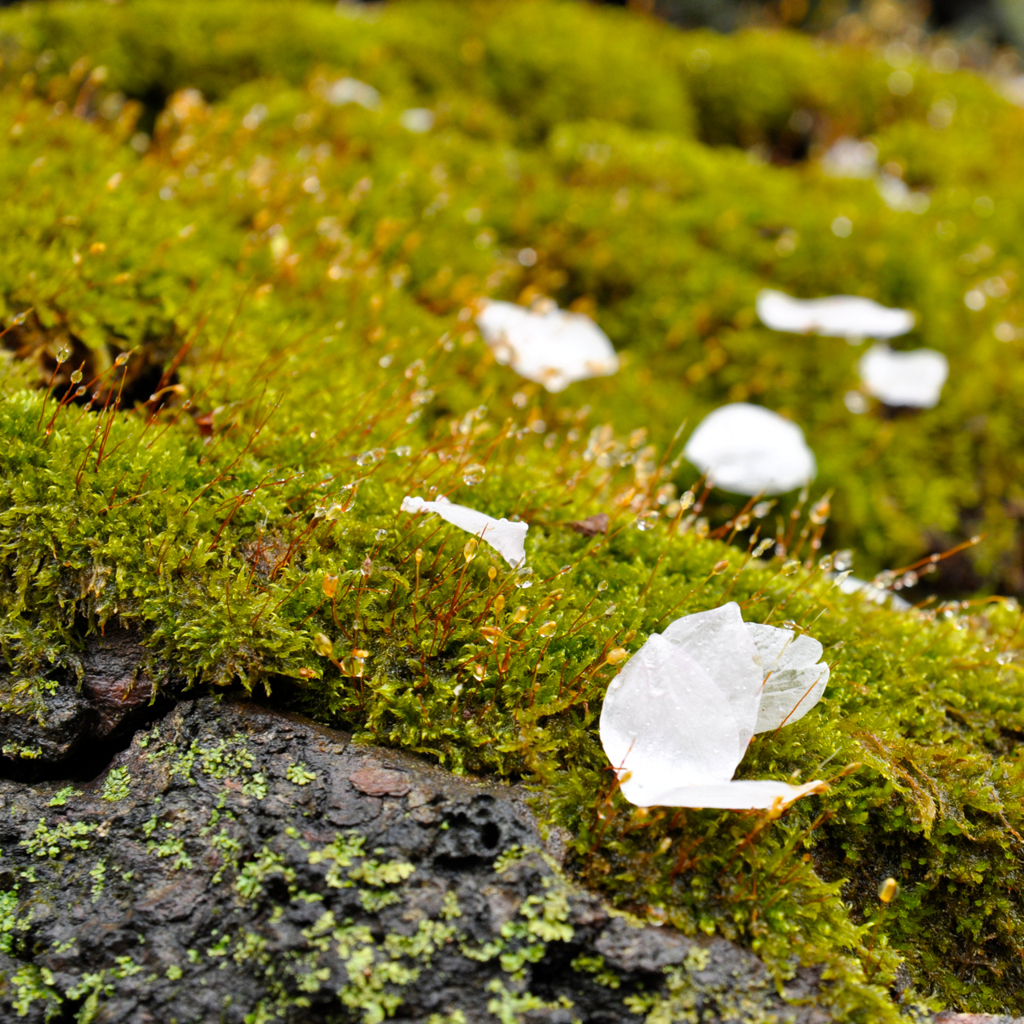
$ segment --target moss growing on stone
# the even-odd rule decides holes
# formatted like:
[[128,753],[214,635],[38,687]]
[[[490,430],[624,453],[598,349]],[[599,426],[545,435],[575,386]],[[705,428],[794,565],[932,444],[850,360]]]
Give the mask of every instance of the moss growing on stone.
[[[0,712],[45,720],[55,692],[76,685],[88,636],[122,625],[144,635],[155,679],[171,665],[192,688],[238,688],[456,769],[530,781],[551,823],[569,830],[576,874],[638,914],[747,942],[784,977],[796,964],[825,964],[833,979],[826,1003],[840,1020],[896,1019],[888,991],[902,960],[915,986],[904,998],[1020,1012],[1021,678],[1014,660],[1021,612],[1011,600],[937,604],[906,615],[870,607],[832,588],[822,552],[850,544],[862,572],[898,565],[986,528],[973,582],[1021,591],[1018,259],[1021,115],[974,77],[913,67],[914,89],[903,98],[888,89],[889,66],[783,34],[720,39],[679,33],[580,7],[534,3],[458,8],[402,3],[367,21],[316,4],[148,3],[54,4],[3,13],[0,180],[6,199],[0,287],[7,350],[0,415],[0,641],[8,668],[0,683]],[[794,622],[824,642],[833,675],[823,704],[793,728],[753,743],[743,775],[832,779],[832,789],[782,816],[630,809],[613,791],[595,723],[620,648],[630,652],[674,617],[733,599],[751,621]],[[921,327],[910,338],[947,352],[954,372],[939,408],[922,414],[848,413],[857,352],[834,339],[781,337],[754,325],[753,296],[766,283],[802,292],[853,291],[916,309]],[[745,526],[727,495],[687,512],[697,473],[679,460],[676,428],[726,400],[756,399],[802,423],[820,459],[814,494],[760,505]],[[594,314],[625,356],[620,374],[549,396],[496,364],[473,329],[473,300],[543,295]],[[872,130],[883,158],[902,161],[908,182],[931,189],[927,214],[889,210],[869,182],[828,180],[813,164],[766,166],[758,159],[794,157],[793,111],[808,111],[822,139]],[[488,548],[436,520],[398,513],[403,495],[438,493],[491,513],[529,521],[528,570],[512,571]],[[268,782],[237,750],[184,747],[168,771],[241,775],[255,800]],[[382,95],[377,108],[330,104],[330,83],[346,73],[367,79]],[[172,827],[153,822],[152,852],[190,871],[191,856]],[[235,869],[253,891],[284,871],[271,849]],[[589,39],[565,61],[536,25]],[[402,111],[426,105],[437,117],[425,135],[402,127]],[[85,835],[52,836],[46,823],[38,848],[64,854]],[[609,532],[585,538],[569,524],[603,511]],[[876,887],[890,875],[902,886],[896,904],[881,906]],[[112,808],[132,799],[130,777],[109,783]],[[257,12],[278,30],[262,39],[246,27]],[[779,532],[772,562],[749,554]],[[838,215],[855,227],[843,240],[830,227]]]

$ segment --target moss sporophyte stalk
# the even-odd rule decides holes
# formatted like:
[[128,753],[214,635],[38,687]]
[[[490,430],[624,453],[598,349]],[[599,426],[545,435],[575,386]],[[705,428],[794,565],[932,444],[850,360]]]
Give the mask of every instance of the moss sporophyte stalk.
[[[718,38],[572,4],[394,5],[372,19],[314,3],[134,1],[124,5],[54,3],[0,13],[0,187],[5,197],[0,293],[4,350],[0,399],[0,713],[46,721],[55,695],[79,683],[88,644],[120,627],[143,639],[158,695],[243,692],[378,743],[419,753],[450,769],[528,782],[544,820],[568,834],[570,874],[637,916],[744,942],[781,978],[813,963],[837,980],[822,998],[836,1020],[895,1020],[894,979],[912,977],[903,1002],[1022,1012],[1020,607],[1007,595],[1021,593],[1020,274],[1019,190],[1024,116],[977,76],[913,65],[913,90],[895,95],[883,58],[781,32]],[[744,620],[815,636],[832,671],[826,695],[802,720],[750,743],[741,776],[831,787],[778,814],[629,806],[598,742],[598,716],[611,679],[650,636],[678,618],[737,602]],[[946,354],[952,376],[934,410],[849,412],[860,352],[839,339],[780,335],[756,324],[755,297],[765,285],[808,296],[855,291],[918,316],[910,341]],[[728,401],[762,404],[801,426],[818,459],[818,477],[799,495],[742,497],[706,487],[681,452],[699,420]],[[498,364],[474,323],[480,298],[529,303],[542,296],[595,319],[621,356],[620,371],[551,392]],[[76,790],[60,787],[21,851],[27,865],[0,892],[0,951],[19,958],[36,871],[81,863],[98,902],[119,882],[116,866],[93,849],[98,822],[76,820]],[[773,151],[796,108],[873,142],[931,202],[926,213],[890,209],[871,182],[828,177],[812,162],[766,166],[741,150]],[[396,993],[433,954],[382,951],[358,926],[323,919],[307,938],[344,946],[355,979],[342,1005],[387,1016]],[[155,749],[171,779],[231,779],[246,800],[267,800],[272,781],[245,743]],[[840,591],[829,552],[851,548],[857,575],[913,590],[913,573],[955,564],[959,593],[901,614]],[[344,833],[309,853],[379,910],[406,884],[402,870]],[[272,844],[243,858],[229,827],[213,822],[208,838],[238,899],[302,889]],[[436,516],[400,513],[406,496],[458,504],[528,528],[523,568]],[[17,1012],[48,1000],[97,1007],[128,962],[65,986],[24,960],[1,997]],[[560,940],[556,896],[516,917],[498,959]],[[150,856],[184,874],[202,867],[172,819],[139,826]],[[134,806],[132,772],[106,775],[100,800],[108,818]],[[194,954],[269,959],[259,936],[233,935]],[[532,1008],[511,984],[494,991],[492,1014],[510,1021]],[[294,761],[284,781],[299,795],[317,786],[306,763]],[[425,921],[423,951],[457,923],[456,916]],[[427,132],[408,130],[401,116],[419,108],[436,114]],[[7,743],[3,757],[28,765],[40,748]],[[686,971],[671,984],[677,1017],[690,997]],[[879,885],[892,878],[899,892],[880,907]]]

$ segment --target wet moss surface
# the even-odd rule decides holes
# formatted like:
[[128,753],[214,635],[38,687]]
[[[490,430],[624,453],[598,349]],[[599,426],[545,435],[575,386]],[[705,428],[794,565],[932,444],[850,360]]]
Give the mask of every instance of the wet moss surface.
[[[71,780],[74,736],[127,737],[139,720],[110,718],[118,701],[153,717],[148,700],[240,692],[444,766],[532,786],[542,823],[566,830],[568,875],[639,917],[744,943],[782,984],[801,966],[824,971],[818,1005],[837,1020],[886,1021],[911,1006],[1021,1012],[1022,685],[1019,667],[1018,407],[1017,172],[1024,117],[976,77],[912,66],[913,90],[896,96],[885,61],[782,34],[728,38],[676,33],[629,16],[543,2],[450,9],[405,3],[368,18],[314,4],[81,3],[3,11],[0,180],[6,198],[0,281],[5,353],[0,421],[0,700],[7,776]],[[622,659],[673,617],[736,599],[749,620],[794,623],[823,641],[833,676],[822,704],[789,730],[754,741],[740,774],[832,783],[782,815],[630,808],[615,791],[595,731],[603,694]],[[803,293],[852,290],[915,309],[920,327],[907,341],[946,351],[954,370],[939,408],[918,414],[846,410],[858,352],[839,340],[776,335],[754,324],[753,297],[765,283]],[[699,487],[678,446],[704,411],[740,398],[764,403],[802,424],[821,469],[811,493],[752,503]],[[596,316],[624,356],[620,374],[549,395],[494,362],[472,325],[476,299],[544,295]],[[809,111],[821,145],[844,132],[867,133],[931,203],[927,213],[889,210],[870,182],[830,179],[785,147],[794,110]],[[829,551],[849,545],[858,573],[900,568],[887,582],[915,589],[903,566],[985,530],[942,587],[993,594],[898,613],[837,592]],[[528,522],[528,570],[512,571],[489,549],[437,520],[398,512],[405,494],[438,495]],[[145,653],[102,685],[108,704],[94,700],[96,651],[124,634]],[[73,815],[52,844],[75,872],[92,817]],[[375,86],[379,103],[334,105],[330,84],[350,74]],[[538,23],[592,40],[567,58]],[[407,109],[431,108],[433,128],[413,133],[401,123]],[[7,888],[11,922],[27,921],[27,889]],[[880,904],[877,886],[890,876],[901,885],[895,903]],[[242,28],[258,15],[279,28],[265,38]],[[99,981],[74,1012],[106,999]],[[854,224],[849,238],[832,233],[837,215]],[[604,514],[604,531],[570,524]]]

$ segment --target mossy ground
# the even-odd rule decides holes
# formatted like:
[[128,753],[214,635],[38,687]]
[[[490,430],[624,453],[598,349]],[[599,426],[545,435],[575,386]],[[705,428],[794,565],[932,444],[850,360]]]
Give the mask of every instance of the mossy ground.
[[[73,672],[84,634],[117,620],[144,631],[156,665],[174,662],[196,686],[244,687],[375,740],[429,754],[452,768],[528,778],[573,837],[578,874],[623,904],[680,926],[742,938],[782,973],[796,959],[828,964],[839,1018],[880,1021],[894,1016],[887,989],[904,959],[919,997],[976,1009],[1021,1009],[1022,681],[1014,659],[1021,616],[1013,601],[929,605],[912,615],[874,609],[829,587],[823,552],[850,545],[861,573],[897,566],[983,530],[973,582],[1008,593],[1022,590],[1020,220],[1024,116],[976,77],[911,66],[912,90],[896,96],[883,59],[782,34],[721,38],[677,33],[626,15],[545,3],[445,7],[409,2],[369,16],[306,3],[144,2],[31,5],[2,14],[0,303],[7,327],[0,424],[1,645],[10,670],[2,705],[41,715],[59,672]],[[631,651],[672,617],[738,599],[748,619],[796,622],[825,643],[833,677],[820,709],[776,737],[758,737],[742,767],[743,775],[832,779],[833,788],[782,816],[632,809],[613,792],[595,727],[617,648]],[[905,342],[946,351],[953,371],[939,407],[916,415],[845,409],[859,352],[839,340],[778,336],[754,324],[753,296],[766,283],[804,294],[855,292],[916,309],[920,326]],[[745,524],[727,495],[688,509],[697,473],[678,459],[678,429],[727,399],[760,401],[802,423],[821,465],[812,496],[759,506]],[[473,300],[543,295],[594,314],[624,356],[620,374],[549,396],[494,363],[473,328]],[[793,112],[806,111],[820,141],[865,132],[931,200],[927,214],[888,210],[870,182],[826,179],[814,164],[766,165],[799,155]],[[529,523],[529,573],[513,573],[489,550],[441,523],[398,513],[403,495],[435,493]],[[331,106],[325,86],[350,73],[380,89],[380,107]],[[601,511],[610,514],[609,534],[583,538],[568,523]],[[401,111],[428,105],[437,117],[427,134],[405,130]],[[886,911],[876,888],[890,874],[902,887]],[[771,563],[750,557],[761,538],[778,538]],[[831,232],[837,215],[853,222],[848,239]]]

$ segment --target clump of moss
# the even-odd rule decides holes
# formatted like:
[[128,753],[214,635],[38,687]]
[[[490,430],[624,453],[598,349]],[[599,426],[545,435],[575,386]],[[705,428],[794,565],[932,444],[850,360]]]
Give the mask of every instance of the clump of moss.
[[[784,974],[796,959],[827,964],[838,979],[832,1009],[845,1019],[886,1019],[886,987],[903,959],[923,994],[974,1009],[1021,1008],[1019,888],[1021,682],[1014,652],[1021,611],[1012,603],[935,605],[909,616],[869,608],[830,589],[823,549],[855,545],[859,567],[895,566],[986,527],[975,579],[1019,591],[1017,367],[1007,356],[1020,339],[1015,218],[999,215],[1015,194],[1021,117],[970,76],[918,75],[906,101],[884,91],[886,69],[784,34],[725,41],[671,34],[585,9],[533,4],[481,7],[482,25],[434,6],[398,5],[374,21],[350,20],[315,4],[266,5],[291,50],[234,29],[253,14],[229,2],[190,7],[152,1],[122,6],[49,4],[0,17],[9,43],[0,113],[8,240],[0,256],[0,302],[12,342],[0,408],[0,641],[8,667],[0,707],[38,716],[88,634],[116,621],[142,631],[157,663],[174,662],[193,686],[241,687],[455,768],[531,779],[574,840],[577,872],[619,902],[681,926],[743,938]],[[819,712],[751,748],[743,773],[808,779],[832,772],[831,794],[800,803],[783,817],[628,808],[612,790],[594,725],[615,660],[673,617],[732,599],[754,620],[794,621],[826,643],[833,679]],[[919,310],[919,340],[950,354],[954,378],[937,410],[915,415],[847,412],[857,353],[832,339],[784,338],[753,325],[753,296],[766,282],[804,292],[859,291]],[[679,422],[741,398],[762,401],[804,424],[820,457],[812,523],[801,518],[809,497],[742,510],[726,496],[707,504],[672,440]],[[551,397],[496,365],[471,326],[474,299],[541,295],[595,314],[625,354],[621,373]],[[797,101],[821,117],[823,141],[843,130],[875,130],[886,157],[906,156],[906,175],[933,189],[927,215],[890,211],[868,183],[825,179],[813,166],[769,167],[721,143],[777,147],[784,112]],[[516,572],[448,526],[398,513],[402,496],[439,494],[529,523],[529,571]],[[529,26],[553,18],[607,50],[621,30],[639,91],[582,101],[597,73],[582,51],[566,72]],[[381,89],[380,109],[330,105],[327,83],[355,72]],[[944,164],[929,133],[959,152],[981,138],[1000,159]],[[848,122],[827,83],[837,68],[863,89]],[[427,102],[437,111],[434,131],[420,136],[401,127],[401,110]],[[121,387],[135,360],[160,370],[151,396]],[[586,539],[568,525],[598,511],[610,515],[609,533]],[[927,113],[949,92],[958,116],[939,132]],[[771,65],[764,94],[744,94],[745,68]],[[890,875],[903,886],[898,903],[882,911],[876,886]],[[772,563],[750,557],[763,538],[774,540]],[[855,226],[844,241],[829,226],[841,214]],[[657,38],[657,60],[636,56],[645,38]],[[964,307],[966,288],[984,295],[984,310]],[[170,99],[143,136],[138,119]],[[521,48],[507,46],[507,24],[521,27]]]

